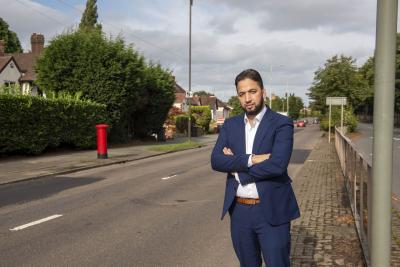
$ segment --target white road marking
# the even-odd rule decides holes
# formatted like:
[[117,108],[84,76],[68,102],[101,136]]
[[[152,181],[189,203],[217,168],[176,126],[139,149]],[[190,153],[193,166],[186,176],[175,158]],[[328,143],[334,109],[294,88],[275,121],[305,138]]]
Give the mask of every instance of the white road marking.
[[52,220],[62,216],[64,215],[56,214],[36,221],[26,224],[10,229],[10,231],[18,231],[35,225]]
[[171,175],[173,176],[169,176],[161,178],[162,180],[166,180],[177,176],[178,175]]

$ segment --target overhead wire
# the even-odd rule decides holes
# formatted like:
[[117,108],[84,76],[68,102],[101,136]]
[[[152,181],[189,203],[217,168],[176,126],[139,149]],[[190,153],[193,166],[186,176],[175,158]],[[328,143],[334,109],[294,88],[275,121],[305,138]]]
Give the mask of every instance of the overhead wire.
[[[158,49],[168,53],[175,56],[175,57],[182,58],[182,56],[185,58],[187,57],[183,55],[181,55],[176,53],[176,52],[166,49],[151,42],[131,32],[123,32],[130,36],[146,44],[154,47]],[[72,5],[64,0],[55,0],[57,1],[72,9],[73,9],[80,14],[84,11]],[[106,23],[102,22],[103,25],[109,26],[117,30],[123,30],[123,29],[111,23]]]
[[40,11],[32,6],[29,5],[20,0],[16,0],[17,2],[26,7],[31,9],[37,13],[53,21],[54,21],[62,26],[65,26],[64,23],[63,23],[56,19]]

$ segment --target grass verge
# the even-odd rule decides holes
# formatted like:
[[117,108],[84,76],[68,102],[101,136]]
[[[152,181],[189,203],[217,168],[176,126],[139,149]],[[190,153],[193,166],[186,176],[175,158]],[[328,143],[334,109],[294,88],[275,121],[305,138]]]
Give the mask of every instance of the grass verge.
[[189,142],[187,141],[183,143],[174,144],[170,144],[156,145],[150,146],[146,149],[153,151],[169,152],[173,151],[177,151],[191,148],[198,147],[202,146],[202,144],[198,142],[194,141]]

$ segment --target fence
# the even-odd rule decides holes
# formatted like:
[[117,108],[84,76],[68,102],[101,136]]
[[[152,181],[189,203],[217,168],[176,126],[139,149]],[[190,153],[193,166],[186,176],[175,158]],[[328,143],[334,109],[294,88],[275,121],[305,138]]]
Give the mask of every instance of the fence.
[[345,184],[347,192],[348,193],[357,229],[358,234],[362,247],[367,265],[370,266],[369,261],[370,257],[369,256],[370,232],[371,222],[368,218],[371,213],[371,199],[372,169],[370,164],[364,159],[362,155],[358,153],[348,138],[341,134],[340,130],[335,127],[335,146],[340,162],[343,174],[345,178]]

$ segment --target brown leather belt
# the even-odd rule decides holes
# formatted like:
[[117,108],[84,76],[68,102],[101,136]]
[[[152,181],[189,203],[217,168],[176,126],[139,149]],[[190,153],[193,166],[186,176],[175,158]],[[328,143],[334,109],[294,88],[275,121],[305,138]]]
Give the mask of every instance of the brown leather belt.
[[236,197],[236,202],[239,203],[249,205],[253,205],[261,203],[259,199],[247,198]]

